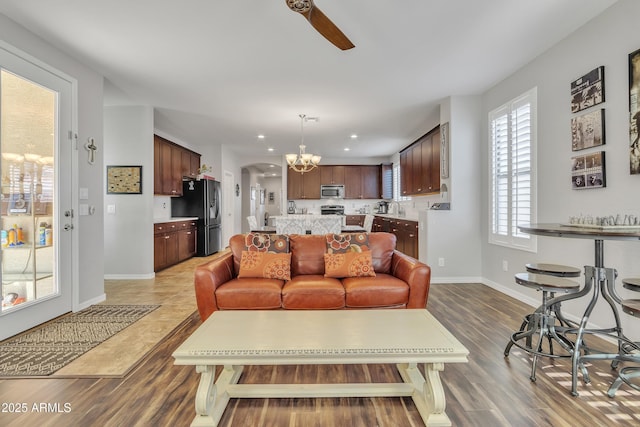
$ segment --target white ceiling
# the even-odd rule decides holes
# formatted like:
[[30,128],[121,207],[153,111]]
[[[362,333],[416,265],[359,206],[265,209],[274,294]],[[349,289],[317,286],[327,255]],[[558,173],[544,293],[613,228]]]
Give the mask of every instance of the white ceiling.
[[[300,113],[321,118],[318,123],[305,124],[306,151],[325,156],[357,157],[390,156],[425,132],[426,119],[436,113],[439,102],[447,96],[481,94],[613,4],[616,0],[316,0],[316,4],[357,47],[341,52],[317,33],[302,16],[289,10],[284,0],[106,0],[0,0],[0,12],[106,76],[105,105],[133,104],[154,106],[156,130],[198,147],[214,143],[254,155],[268,154],[266,147],[274,147],[276,155],[297,151],[300,140]],[[352,133],[359,135],[356,141],[349,139]],[[257,134],[265,134],[264,140],[258,141]]]

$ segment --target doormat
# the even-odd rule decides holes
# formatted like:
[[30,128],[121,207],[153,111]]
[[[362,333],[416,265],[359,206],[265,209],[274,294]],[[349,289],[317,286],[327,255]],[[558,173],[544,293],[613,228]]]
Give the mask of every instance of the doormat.
[[94,305],[84,310],[66,315],[20,335],[0,342],[0,377],[33,377],[50,375],[151,312],[161,305]]

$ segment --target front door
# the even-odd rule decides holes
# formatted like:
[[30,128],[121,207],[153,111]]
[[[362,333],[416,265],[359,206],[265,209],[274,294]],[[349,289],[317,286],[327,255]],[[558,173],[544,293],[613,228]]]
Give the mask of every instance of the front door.
[[72,310],[72,235],[73,231],[72,192],[72,81],[61,74],[10,48],[0,45],[0,174],[1,284],[0,340],[21,332]]

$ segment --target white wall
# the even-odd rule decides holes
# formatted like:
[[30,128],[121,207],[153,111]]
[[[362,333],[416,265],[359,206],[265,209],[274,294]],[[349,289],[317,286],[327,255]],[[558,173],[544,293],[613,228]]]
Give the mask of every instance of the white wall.
[[[640,176],[630,176],[629,169],[628,54],[640,48],[640,35],[637,31],[637,18],[640,14],[640,2],[633,0],[620,0],[602,14],[517,72],[484,94],[482,107],[483,143],[481,159],[482,173],[482,232],[483,275],[493,285],[507,292],[532,302],[540,300],[540,295],[515,284],[513,274],[524,269],[525,262],[546,261],[579,266],[594,264],[594,243],[589,240],[545,237],[538,237],[538,253],[533,253],[508,249],[488,243],[488,147],[487,114],[494,108],[534,87],[538,87],[538,222],[566,222],[571,215],[587,214],[598,215],[621,213],[640,214],[640,200],[637,196],[640,183]],[[596,108],[605,108],[606,144],[600,148],[606,152],[607,187],[603,189],[571,190],[570,178],[571,147],[569,83],[600,65],[605,65],[605,102]],[[618,270],[620,277],[640,276],[640,242],[606,241],[605,246],[605,264]],[[599,304],[591,319],[598,325],[609,325],[611,317],[609,311]],[[579,317],[587,304],[584,300],[563,304],[567,313]],[[623,324],[635,326],[627,328],[627,332],[637,329],[637,320],[622,314]],[[502,271],[502,260],[508,261],[509,271]],[[620,293],[629,296],[623,288]],[[584,152],[599,151],[593,148]]]
[[[86,160],[86,151],[82,148],[76,151],[77,161],[77,180],[73,203],[77,206],[78,201],[77,186],[87,188],[89,192],[89,199],[82,202],[96,207],[96,214],[77,217],[75,231],[77,238],[77,276],[74,281],[78,283],[79,288],[73,308],[81,308],[104,299],[103,262],[103,203],[102,196],[104,189],[103,182],[103,159],[104,153],[102,104],[103,100],[103,77],[28,31],[0,13],[0,39],[76,79],[78,83],[77,105],[78,141],[83,145],[89,137],[93,137],[98,148],[94,165],[90,165]],[[62,254],[62,256],[72,256],[72,254]]]
[[[154,201],[153,108],[148,106],[104,107],[105,163],[105,170],[107,165],[142,166],[142,195],[130,195],[105,194],[104,247],[105,279],[141,279],[154,277],[153,236]],[[115,207],[115,213],[111,214],[106,211],[109,206]]]
[[[420,259],[432,267],[432,279],[434,283],[480,281],[482,273],[481,259],[480,220],[481,168],[480,163],[481,139],[480,109],[481,105],[479,96],[457,96],[445,99],[441,105],[441,123],[449,122],[450,162],[449,178],[441,180],[449,187],[448,198],[451,204],[451,210],[426,210],[421,216],[419,242],[426,242],[426,246],[421,243]],[[444,266],[439,265],[439,259],[444,260]]]

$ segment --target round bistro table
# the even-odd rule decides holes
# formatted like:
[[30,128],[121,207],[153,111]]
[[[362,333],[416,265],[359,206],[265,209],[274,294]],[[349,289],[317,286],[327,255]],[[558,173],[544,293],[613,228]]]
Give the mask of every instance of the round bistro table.
[[[615,269],[604,267],[604,240],[640,240],[640,227],[608,226],[602,226],[572,225],[556,223],[543,223],[517,226],[522,232],[534,235],[567,238],[589,239],[594,241],[594,265],[585,265],[585,287],[577,294],[560,296],[549,302],[550,304],[576,298],[591,293],[591,299],[583,315],[578,328],[570,331],[576,333],[576,339],[572,357],[572,395],[577,396],[577,375],[578,365],[582,366],[583,377],[586,383],[590,382],[588,374],[582,362],[586,360],[614,360],[612,367],[617,366],[617,359],[623,358],[624,354],[623,343],[633,344],[623,333],[617,306],[622,301],[615,289],[615,280],[617,273]],[[586,333],[593,334],[606,334],[617,339],[618,343],[618,354],[597,353],[581,355],[581,348],[584,344],[583,338]],[[600,296],[606,300],[613,314],[615,321],[615,327],[600,329],[587,329],[589,318]]]

